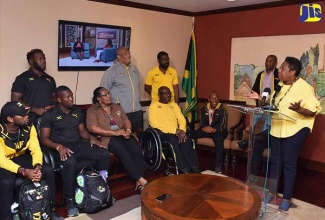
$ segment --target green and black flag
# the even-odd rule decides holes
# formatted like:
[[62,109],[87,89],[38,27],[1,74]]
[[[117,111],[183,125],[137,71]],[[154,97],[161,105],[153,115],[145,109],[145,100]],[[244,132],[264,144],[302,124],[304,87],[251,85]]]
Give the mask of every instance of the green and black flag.
[[186,93],[186,108],[183,113],[184,113],[184,115],[188,120],[190,122],[197,120],[197,86],[196,82],[197,76],[196,53],[196,49],[194,32],[192,31],[189,47],[184,74],[182,83],[182,87],[183,89]]

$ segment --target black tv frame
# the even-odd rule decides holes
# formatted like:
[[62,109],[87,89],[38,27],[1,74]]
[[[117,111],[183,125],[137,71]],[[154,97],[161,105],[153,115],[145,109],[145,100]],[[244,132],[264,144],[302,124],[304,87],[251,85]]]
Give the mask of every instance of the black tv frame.
[[[73,65],[74,64],[68,65],[60,65],[60,55],[64,54],[71,53],[71,46],[67,45],[72,42],[72,38],[75,39],[79,36],[84,44],[86,39],[95,39],[95,47],[89,49],[94,53],[91,53],[90,57],[94,56],[95,48],[97,44],[97,41],[101,40],[97,37],[99,36],[98,31],[100,29],[112,29],[121,30],[122,36],[119,34],[116,34],[113,44],[117,44],[117,47],[122,46],[126,46],[124,47],[130,48],[131,33],[131,27],[113,25],[92,23],[83,22],[75,21],[62,20],[58,20],[58,40],[57,63],[58,71],[104,71],[111,66],[109,63],[100,62],[100,64],[89,62],[89,65],[85,66]],[[76,35],[70,38],[70,42],[66,44],[65,31],[65,25],[74,25],[78,27],[76,32],[82,32],[80,36],[79,33],[72,35]],[[95,36],[94,34],[87,36],[86,31],[88,31],[86,27],[89,27],[89,31],[95,30]],[[106,38],[102,38],[101,41],[103,42]],[[117,39],[117,35],[119,36],[118,42]],[[100,33],[105,33],[105,30]],[[104,37],[110,37],[104,35]]]

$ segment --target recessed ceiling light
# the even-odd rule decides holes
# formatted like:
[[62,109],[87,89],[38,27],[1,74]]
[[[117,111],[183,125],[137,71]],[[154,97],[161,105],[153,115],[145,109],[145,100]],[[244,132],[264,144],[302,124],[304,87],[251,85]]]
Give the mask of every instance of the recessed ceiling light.
[[238,0],[226,0],[229,2],[233,2]]

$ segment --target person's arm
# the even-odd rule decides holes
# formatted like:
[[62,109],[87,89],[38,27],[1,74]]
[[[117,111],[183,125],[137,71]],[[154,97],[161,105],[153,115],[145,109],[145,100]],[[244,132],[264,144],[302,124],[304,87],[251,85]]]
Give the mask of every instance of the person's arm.
[[178,84],[174,85],[173,86],[174,94],[174,98],[176,103],[179,104],[179,88]]
[[145,84],[144,87],[144,89],[150,96],[152,91],[152,86],[150,85]]
[[316,112],[313,112],[308,109],[302,107],[301,104],[302,100],[301,100],[297,102],[295,102],[290,104],[289,109],[290,109],[297,112],[298,113],[304,116],[313,117],[316,115]]
[[27,143],[28,149],[30,150],[32,158],[32,163],[33,167],[37,164],[43,165],[43,154],[41,150],[38,138],[36,129],[35,129],[34,125],[31,126],[30,137]]
[[206,109],[204,105],[201,109],[200,114],[201,114],[200,118],[201,122],[201,127],[204,127],[202,128],[209,126],[209,121],[206,120]]
[[11,92],[11,101],[17,101],[22,103],[25,107],[29,107],[31,108],[31,112],[32,112],[40,116],[44,114],[45,110],[45,108],[35,108],[31,106],[27,105],[28,104],[22,101],[23,95],[23,94],[15,92]]
[[105,88],[109,91],[110,91],[113,85],[113,73],[114,75],[113,68],[115,67],[111,67],[107,70],[106,70],[102,78],[100,86]]

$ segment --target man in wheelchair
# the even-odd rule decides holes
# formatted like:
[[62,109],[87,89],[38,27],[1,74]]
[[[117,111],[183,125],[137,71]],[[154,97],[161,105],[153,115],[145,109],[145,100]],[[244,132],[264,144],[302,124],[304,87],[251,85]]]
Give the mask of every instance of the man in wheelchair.
[[190,137],[186,134],[186,120],[183,115],[179,107],[175,102],[171,102],[171,92],[169,88],[165,86],[161,86],[158,90],[159,102],[152,102],[149,108],[149,123],[151,127],[158,129],[162,132],[162,140],[170,143],[173,147],[176,157],[178,170],[182,173],[186,174],[191,173],[200,173],[196,153],[192,146],[192,141]]

